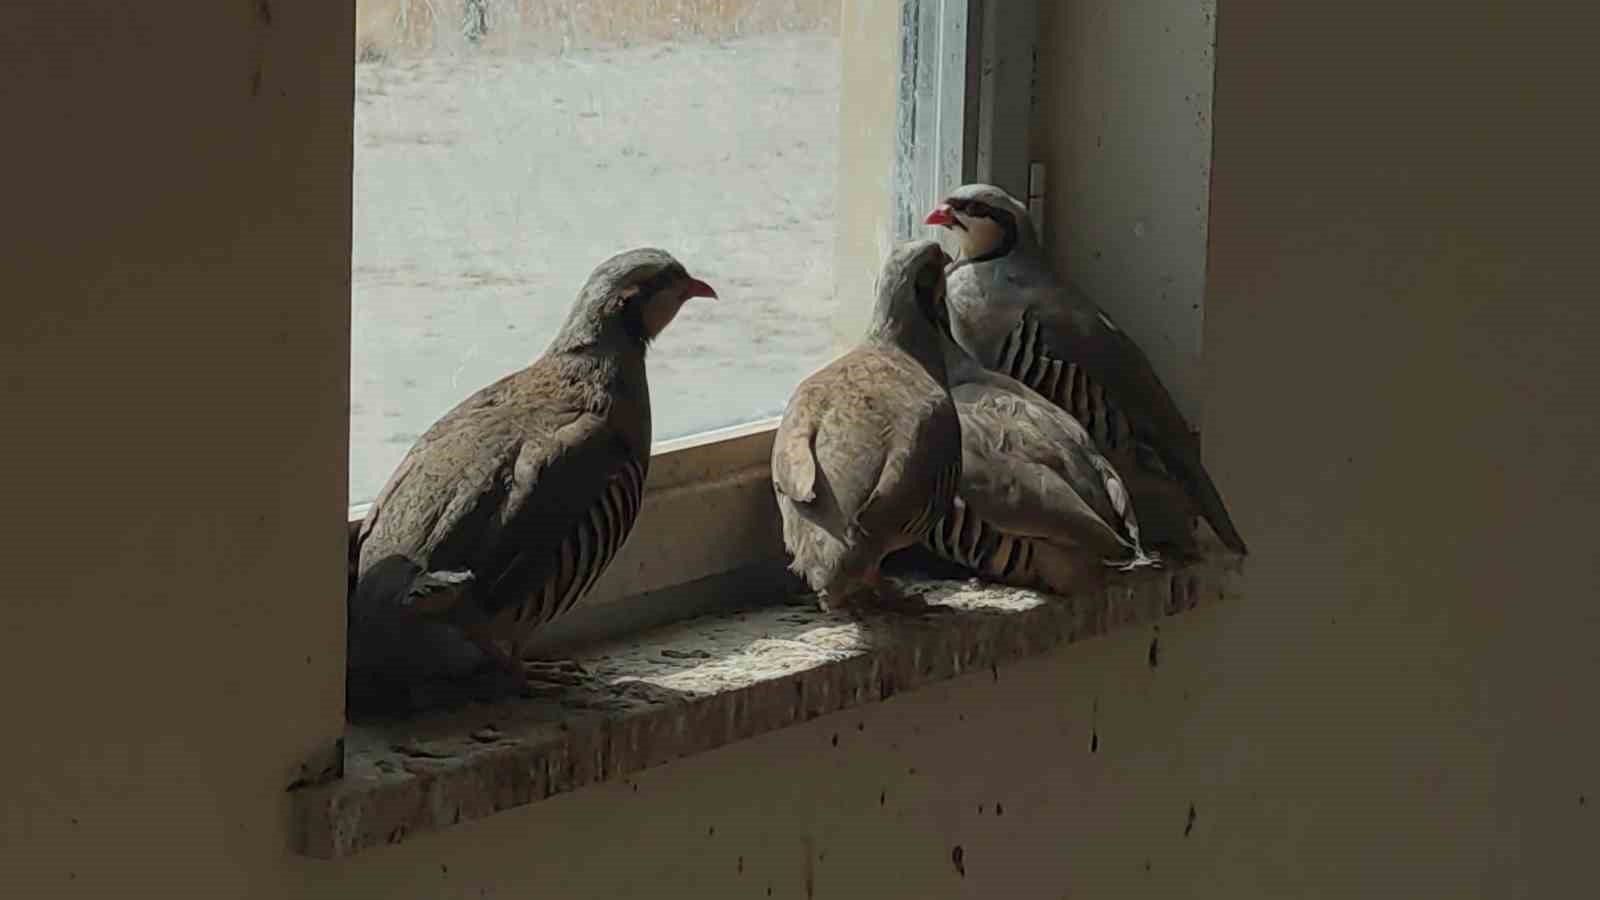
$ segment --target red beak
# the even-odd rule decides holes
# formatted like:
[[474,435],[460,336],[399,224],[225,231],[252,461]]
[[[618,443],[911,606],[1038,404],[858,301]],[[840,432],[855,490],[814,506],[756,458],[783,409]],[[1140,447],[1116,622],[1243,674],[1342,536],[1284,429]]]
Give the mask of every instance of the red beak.
[[950,205],[946,204],[938,207],[928,214],[925,220],[925,225],[947,227],[953,225],[955,221],[954,209]]
[[717,292],[708,284],[698,279],[691,277],[688,281],[688,290],[685,296],[688,298],[699,297],[714,299],[718,298]]

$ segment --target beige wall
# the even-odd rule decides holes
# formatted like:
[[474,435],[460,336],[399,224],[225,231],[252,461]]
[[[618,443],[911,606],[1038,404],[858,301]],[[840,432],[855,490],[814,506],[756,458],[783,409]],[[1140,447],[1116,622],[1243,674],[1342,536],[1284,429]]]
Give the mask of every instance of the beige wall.
[[0,630],[0,676],[14,720],[1,749],[0,884],[8,896],[186,895],[224,897],[766,896],[879,897],[1567,897],[1587,894],[1600,835],[1599,604],[1589,514],[1600,500],[1593,411],[1600,324],[1583,236],[1595,138],[1579,130],[1598,63],[1554,14],[1356,0],[1308,14],[1268,0],[1227,0],[1219,11],[1214,184],[1204,342],[1207,454],[1255,551],[1246,598],[1163,625],[1155,670],[1144,632],[1073,647],[1058,656],[918,693],[649,772],[635,783],[589,790],[339,864],[289,856],[285,793],[294,765],[338,728],[347,299],[351,9],[276,0],[269,25],[248,5],[192,1],[89,13],[23,0],[0,7],[0,105],[10,166],[4,284],[6,623]]
[[1041,108],[1049,111],[1035,131],[1036,159],[1047,164],[1046,239],[1073,278],[1105,307],[1140,343],[1187,415],[1196,423],[1202,418],[1204,390],[1200,370],[1212,133],[1215,19],[1215,0],[1072,0],[1039,4],[1042,31],[1055,39],[1039,44],[1037,69]]

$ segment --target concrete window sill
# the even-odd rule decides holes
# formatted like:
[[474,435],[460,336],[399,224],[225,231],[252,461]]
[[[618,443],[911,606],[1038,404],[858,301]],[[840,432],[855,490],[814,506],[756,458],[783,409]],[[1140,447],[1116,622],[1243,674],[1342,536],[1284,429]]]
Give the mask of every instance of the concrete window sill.
[[550,695],[503,704],[481,704],[441,717],[346,729],[343,777],[294,791],[297,851],[316,858],[340,858],[527,804],[831,713],[885,700],[895,694],[979,670],[999,674],[999,665],[1121,628],[1145,624],[1226,597],[1238,564],[1218,555],[1201,562],[1116,577],[1100,590],[1064,598],[970,581],[898,578],[903,589],[923,595],[926,614],[871,614],[858,619],[822,614],[808,597],[778,605],[708,615],[588,647],[573,655],[585,672]]

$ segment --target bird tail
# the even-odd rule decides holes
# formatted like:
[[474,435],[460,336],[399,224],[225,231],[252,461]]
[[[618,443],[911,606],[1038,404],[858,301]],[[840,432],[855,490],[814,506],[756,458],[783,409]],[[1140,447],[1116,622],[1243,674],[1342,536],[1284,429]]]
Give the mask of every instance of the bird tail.
[[1181,476],[1192,491],[1200,513],[1226,547],[1241,556],[1249,554],[1246,545],[1235,525],[1220,494],[1196,452],[1181,454],[1169,463],[1177,462]]

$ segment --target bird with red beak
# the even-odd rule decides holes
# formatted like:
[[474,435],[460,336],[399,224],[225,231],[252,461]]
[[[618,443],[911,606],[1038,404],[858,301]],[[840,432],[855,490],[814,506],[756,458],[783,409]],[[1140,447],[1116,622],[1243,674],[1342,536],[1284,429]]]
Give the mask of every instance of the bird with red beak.
[[992,184],[969,184],[954,191],[925,217],[926,224],[952,230],[961,247],[961,256],[947,271],[950,334],[981,365],[1016,379],[1059,406],[1089,428],[1099,448],[1128,479],[1138,517],[1155,541],[1186,553],[1193,550],[1192,517],[1198,512],[1227,547],[1242,555],[1247,549],[1202,461],[1193,431],[1142,349],[1072,282],[1058,277],[1048,256],[1042,251],[1024,205]]
[[1037,246],[1026,209],[1006,192],[990,185],[967,185],[953,192],[927,215],[924,224],[946,228],[954,233],[961,249],[961,260],[972,262],[996,259],[1009,253],[1020,245]]

